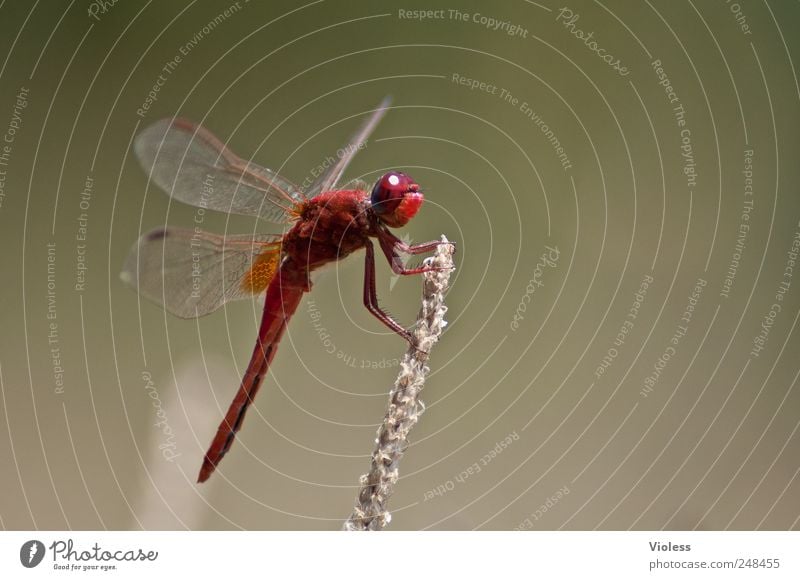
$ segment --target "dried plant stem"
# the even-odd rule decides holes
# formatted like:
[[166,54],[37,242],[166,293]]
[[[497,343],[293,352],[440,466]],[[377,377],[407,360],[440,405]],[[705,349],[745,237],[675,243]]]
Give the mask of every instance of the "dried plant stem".
[[400,363],[400,371],[391,391],[389,404],[384,420],[377,433],[376,448],[372,455],[370,471],[359,479],[361,487],[352,513],[342,528],[348,531],[369,531],[380,530],[390,522],[391,517],[386,505],[398,478],[399,463],[408,445],[408,433],[417,422],[425,407],[419,396],[429,370],[426,364],[432,346],[437,342],[446,323],[444,316],[447,310],[443,300],[453,268],[452,255],[455,247],[442,235],[442,241],[433,256],[425,260],[425,264],[433,266],[438,270],[424,273],[422,304],[414,330],[417,347],[410,346]]

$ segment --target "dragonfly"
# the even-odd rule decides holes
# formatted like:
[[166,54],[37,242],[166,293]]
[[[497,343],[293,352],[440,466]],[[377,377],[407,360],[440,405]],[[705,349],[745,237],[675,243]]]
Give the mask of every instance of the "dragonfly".
[[284,226],[284,234],[216,235],[199,228],[160,227],[142,235],[130,250],[121,274],[122,280],[144,297],[180,318],[194,318],[209,314],[230,301],[264,295],[264,305],[256,343],[237,392],[208,449],[198,476],[198,484],[207,480],[230,449],[276,353],[280,340],[305,293],[311,290],[311,272],[364,248],[365,252],[363,304],[381,322],[414,346],[414,335],[380,307],[377,296],[374,239],[396,275],[412,275],[438,269],[428,265],[406,267],[403,255],[418,255],[437,248],[439,241],[411,245],[398,238],[388,229],[404,226],[416,215],[425,198],[419,186],[406,172],[390,171],[380,177],[370,191],[362,181],[350,188],[336,189],[355,154],[362,149],[391,104],[388,96],[376,107],[329,166],[306,191],[275,172],[238,156],[208,130],[184,118],[164,119],[144,129],[135,139],[134,152],[150,179],[172,199],[203,209],[244,215]]

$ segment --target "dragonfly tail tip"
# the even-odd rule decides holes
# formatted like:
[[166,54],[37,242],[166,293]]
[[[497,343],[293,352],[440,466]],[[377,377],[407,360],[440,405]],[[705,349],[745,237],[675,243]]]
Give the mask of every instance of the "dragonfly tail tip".
[[206,458],[204,461],[198,476],[197,483],[204,483],[210,476],[215,470],[215,466]]

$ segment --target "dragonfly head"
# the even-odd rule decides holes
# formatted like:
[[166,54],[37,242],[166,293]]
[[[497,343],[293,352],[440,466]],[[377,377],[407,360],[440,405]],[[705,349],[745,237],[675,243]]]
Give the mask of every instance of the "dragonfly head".
[[424,197],[418,186],[410,176],[398,171],[392,171],[383,175],[376,183],[372,190],[371,197],[371,205],[372,209],[380,220],[389,227],[400,227],[406,224],[417,212],[424,201]]

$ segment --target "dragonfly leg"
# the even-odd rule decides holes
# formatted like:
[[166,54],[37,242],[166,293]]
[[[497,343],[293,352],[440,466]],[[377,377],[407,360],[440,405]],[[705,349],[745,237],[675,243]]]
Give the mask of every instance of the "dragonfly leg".
[[397,237],[386,228],[381,228],[378,235],[381,245],[388,244],[395,249],[401,252],[414,255],[423,253],[434,250],[442,241],[432,241],[414,245],[407,244]]
[[409,331],[403,327],[388,314],[379,307],[377,298],[375,269],[374,248],[370,240],[367,240],[366,247],[365,271],[364,288],[364,304],[369,311],[379,320],[392,330],[404,338],[413,345],[415,342],[413,337]]
[[[420,274],[426,272],[442,270],[434,266],[420,266],[408,268],[404,265],[397,250],[414,254],[434,249],[442,242],[431,242],[414,246],[409,246],[398,239],[392,234],[388,232],[389,236],[380,236],[378,238],[381,248],[389,263],[393,272],[399,275],[409,275]],[[416,251],[417,248],[423,248],[422,250]]]

